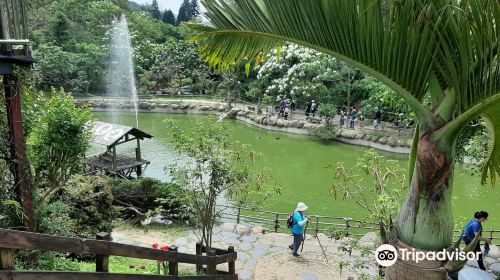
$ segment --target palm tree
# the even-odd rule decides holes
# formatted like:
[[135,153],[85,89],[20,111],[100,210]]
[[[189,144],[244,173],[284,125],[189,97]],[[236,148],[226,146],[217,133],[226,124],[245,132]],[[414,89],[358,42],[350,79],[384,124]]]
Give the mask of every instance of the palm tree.
[[[191,25],[197,32],[194,38],[202,43],[201,54],[210,65],[219,70],[229,69],[238,61],[245,61],[249,64],[262,62],[265,52],[289,42],[305,46],[333,56],[373,76],[390,87],[405,100],[417,116],[418,124],[411,150],[408,170],[411,178],[409,194],[396,220],[391,242],[398,247],[406,247],[429,251],[439,251],[450,246],[453,237],[452,192],[456,140],[461,130],[475,118],[482,117],[487,124],[492,136],[482,178],[483,184],[488,176],[493,184],[500,171],[500,61],[498,54],[499,43],[500,6],[497,0],[271,0],[202,0],[210,25]],[[386,279],[446,279],[446,271],[440,262],[416,263],[399,261],[387,271]]]

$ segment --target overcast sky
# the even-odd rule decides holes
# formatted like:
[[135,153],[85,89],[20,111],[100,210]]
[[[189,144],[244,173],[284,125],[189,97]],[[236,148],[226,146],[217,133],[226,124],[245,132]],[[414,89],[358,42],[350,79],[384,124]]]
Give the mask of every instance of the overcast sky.
[[[171,9],[174,13],[175,14],[177,14],[181,4],[184,1],[182,0],[158,0],[158,3],[161,10]],[[131,0],[137,3],[144,4],[151,4],[152,2],[152,0]]]

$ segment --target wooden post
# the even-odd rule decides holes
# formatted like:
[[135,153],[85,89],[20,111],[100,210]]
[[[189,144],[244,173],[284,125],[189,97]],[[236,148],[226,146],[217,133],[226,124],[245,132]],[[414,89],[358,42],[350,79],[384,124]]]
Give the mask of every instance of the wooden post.
[[113,146],[112,151],[113,152],[112,157],[112,170],[115,171],[117,167],[116,156],[116,146]]
[[[207,275],[215,275],[217,274],[216,267],[215,257],[214,260],[215,261],[211,261],[207,266]],[[213,256],[214,257],[216,256],[216,250],[212,248],[207,252],[208,257],[209,256]]]
[[13,250],[11,249],[4,248],[0,248],[0,270],[14,270],[15,268],[14,263]]
[[[201,256],[202,254],[202,244],[201,242],[197,242],[196,245],[196,254],[197,256]],[[197,263],[196,266],[196,271],[198,274],[201,273],[203,267],[202,266],[202,265]]]
[[279,221],[279,214],[280,213],[276,212],[275,221],[275,232],[278,232],[279,226],[280,228]]
[[237,220],[237,224],[241,223],[240,222],[241,207],[242,206],[238,206]]
[[[96,272],[109,272],[109,255],[105,255],[97,254],[96,257]],[[111,241],[112,239],[110,233],[105,232],[101,232],[96,235],[96,240]]]
[[[228,271],[230,275],[234,275],[236,274],[235,265],[235,261],[232,261],[228,262]],[[228,249],[228,253],[233,253],[235,252],[234,247],[235,246],[229,246]]]
[[136,157],[136,160],[139,161],[142,159],[141,152],[140,140],[139,138],[135,139],[137,140]]
[[319,215],[316,215],[316,226],[315,230],[316,232],[315,234],[317,238],[319,231]]
[[3,83],[5,94],[5,102],[10,133],[9,135],[10,153],[12,159],[11,164],[13,165],[14,189],[21,202],[23,208],[23,212],[26,216],[26,221],[29,231],[35,232],[36,228],[33,201],[33,191],[31,177],[31,170],[28,159],[26,148],[26,140],[24,132],[24,127],[23,116],[21,108],[21,92],[17,77],[13,75],[3,75]]
[[350,229],[349,221],[352,219],[348,217],[346,218],[344,218],[346,224],[345,227],[345,233],[346,237],[349,236],[349,227]]
[[[178,276],[178,262],[169,262],[169,275],[174,276]],[[173,245],[174,246],[171,246],[169,251],[175,252],[179,251],[178,250],[177,246]]]

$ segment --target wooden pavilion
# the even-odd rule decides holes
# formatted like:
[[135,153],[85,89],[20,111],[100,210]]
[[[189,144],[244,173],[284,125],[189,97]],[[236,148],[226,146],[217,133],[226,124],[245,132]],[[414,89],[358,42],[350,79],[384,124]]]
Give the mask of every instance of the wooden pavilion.
[[[116,176],[129,179],[142,176],[145,169],[150,162],[141,158],[141,154],[140,141],[146,138],[151,139],[151,135],[136,128],[132,127],[97,121],[93,122],[93,128],[91,142],[100,145],[106,146],[106,150],[104,153],[88,157],[86,162],[92,172],[103,172],[107,175]],[[117,146],[124,143],[130,142],[136,140],[135,157],[131,156],[117,154]]]

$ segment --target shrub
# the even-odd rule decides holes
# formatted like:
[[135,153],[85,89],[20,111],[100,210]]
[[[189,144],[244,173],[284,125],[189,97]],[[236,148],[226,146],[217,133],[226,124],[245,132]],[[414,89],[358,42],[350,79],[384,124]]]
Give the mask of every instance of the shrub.
[[69,206],[68,216],[74,223],[74,234],[81,237],[91,238],[95,238],[96,234],[100,232],[111,232],[112,228],[112,221],[115,216],[112,204],[113,198],[111,190],[107,183],[108,178],[100,177],[92,177],[74,176],[65,186],[60,196],[60,201]]
[[[135,180],[111,179],[108,183],[112,190],[113,196],[116,204],[124,207],[121,212],[128,218],[134,218],[142,216],[151,211],[156,211],[163,216],[179,220],[189,220],[191,211],[188,206],[187,199],[179,186],[171,183],[162,183],[161,181],[151,178],[142,178]],[[135,212],[137,209],[140,213]]]

